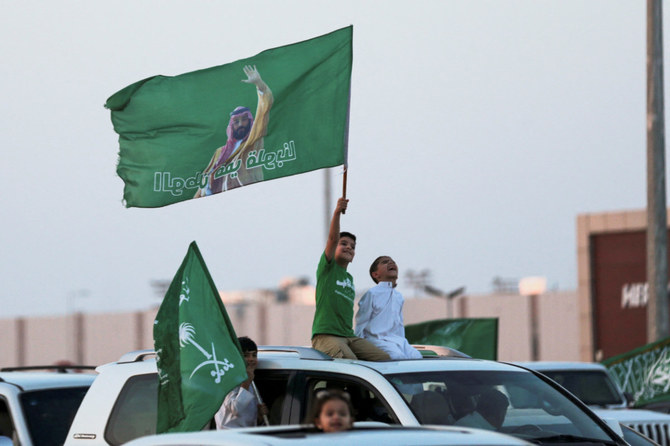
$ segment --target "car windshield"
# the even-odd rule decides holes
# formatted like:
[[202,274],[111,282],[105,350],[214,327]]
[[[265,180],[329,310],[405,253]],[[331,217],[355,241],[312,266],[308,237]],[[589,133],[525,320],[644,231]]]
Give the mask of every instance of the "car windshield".
[[54,445],[62,445],[65,441],[68,431],[76,413],[88,389],[87,385],[82,387],[60,388],[25,392],[20,395],[20,399],[29,432],[32,439],[32,444],[45,446]]
[[613,440],[598,423],[557,389],[531,373],[508,371],[441,371],[437,372],[418,372],[387,375],[390,381],[403,396],[421,424],[455,425],[495,430],[537,443],[601,443],[614,444]]
[[543,371],[541,372],[564,387],[588,405],[604,406],[611,405],[620,405],[624,403],[619,393],[614,384],[607,374],[601,371]]

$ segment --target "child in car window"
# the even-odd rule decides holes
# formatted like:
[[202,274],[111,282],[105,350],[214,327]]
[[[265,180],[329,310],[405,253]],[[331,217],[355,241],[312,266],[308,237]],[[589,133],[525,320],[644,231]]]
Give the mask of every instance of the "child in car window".
[[316,395],[316,403],[311,418],[315,427],[321,431],[328,433],[349,430],[353,427],[353,409],[349,395],[347,393],[337,390],[321,390]]
[[230,391],[226,396],[221,407],[216,413],[214,417],[217,429],[222,429],[242,427],[253,427],[268,414],[268,410],[265,404],[259,402],[252,388],[255,370],[257,366],[257,355],[258,349],[256,343],[250,338],[244,336],[238,338],[244,357],[248,379]]

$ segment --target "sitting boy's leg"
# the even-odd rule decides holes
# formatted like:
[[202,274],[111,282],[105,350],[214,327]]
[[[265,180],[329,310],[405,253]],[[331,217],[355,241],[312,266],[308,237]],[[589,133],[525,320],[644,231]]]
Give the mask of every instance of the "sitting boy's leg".
[[329,355],[334,358],[358,359],[348,345],[347,338],[337,336],[322,334],[313,336],[312,341],[312,347]]
[[370,361],[385,361],[391,359],[389,354],[379,348],[370,342],[362,338],[355,337],[351,338],[347,338],[349,342],[349,346],[358,359]]

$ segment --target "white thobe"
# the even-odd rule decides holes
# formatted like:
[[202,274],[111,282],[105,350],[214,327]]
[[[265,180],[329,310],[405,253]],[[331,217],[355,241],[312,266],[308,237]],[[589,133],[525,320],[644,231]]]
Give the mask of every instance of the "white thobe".
[[258,407],[258,401],[252,392],[240,386],[236,387],[227,394],[222,405],[215,415],[216,429],[243,427],[252,427],[257,425]]
[[391,359],[413,359],[423,357],[420,353],[410,345],[405,336],[402,311],[404,302],[402,294],[395,289],[391,282],[382,282],[366,292],[359,302],[359,308],[356,315],[356,325],[355,332],[356,336],[366,339],[390,355]]

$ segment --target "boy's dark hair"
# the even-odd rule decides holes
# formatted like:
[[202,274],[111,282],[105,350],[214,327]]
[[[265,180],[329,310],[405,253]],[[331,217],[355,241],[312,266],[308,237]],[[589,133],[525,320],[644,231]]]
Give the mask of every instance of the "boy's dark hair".
[[242,352],[258,351],[258,348],[256,344],[253,340],[248,337],[244,336],[240,337],[238,337],[238,340],[242,349]]
[[307,418],[305,420],[305,424],[313,424],[320,414],[325,403],[332,400],[340,400],[346,403],[350,414],[353,420],[354,410],[349,393],[338,389],[323,389],[316,392],[313,405],[312,410],[308,412]]
[[345,237],[351,238],[355,243],[356,241],[356,236],[353,234],[349,232],[343,231],[344,232],[340,232],[339,236],[340,238]]
[[375,283],[379,283],[379,281],[372,276],[372,273],[376,271],[378,266],[381,261],[382,258],[385,258],[390,256],[383,255],[376,258],[371,265],[370,268],[369,272],[372,279]]

